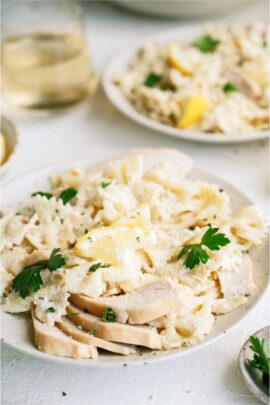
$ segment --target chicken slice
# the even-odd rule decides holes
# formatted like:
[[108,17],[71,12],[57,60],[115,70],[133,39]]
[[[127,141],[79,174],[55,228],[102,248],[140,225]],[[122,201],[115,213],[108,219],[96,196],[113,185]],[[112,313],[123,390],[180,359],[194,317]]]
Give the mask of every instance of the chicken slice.
[[82,309],[86,308],[91,314],[101,317],[105,310],[112,307],[119,323],[127,323],[140,325],[148,323],[153,320],[161,317],[179,309],[184,303],[185,298],[181,292],[168,280],[164,279],[155,281],[129,294],[109,297],[100,297],[96,299],[93,299],[84,295],[71,294],[70,300],[74,305]]
[[54,326],[49,326],[41,322],[35,317],[34,311],[32,308],[32,316],[34,331],[34,337],[36,346],[40,351],[54,355],[60,356],[80,359],[81,358],[90,358],[94,359],[98,357],[98,353],[97,348],[90,344],[85,344],[74,340],[70,337],[65,334],[58,328]]
[[84,312],[78,308],[72,305],[70,305],[66,308],[70,318],[76,325],[80,325],[85,331],[89,331],[91,328],[95,328],[95,336],[105,340],[123,343],[132,344],[143,346],[153,349],[161,349],[161,338],[155,328],[147,326],[135,326],[117,323],[115,322],[105,322],[93,315]]
[[[119,344],[111,342],[98,338],[94,336],[95,332],[94,328],[92,328],[87,332],[86,332],[78,327],[67,317],[62,317],[62,319],[56,323],[59,328],[67,335],[80,342],[100,348],[111,352],[120,354],[125,355],[135,354],[136,350],[132,347],[124,344]],[[91,331],[92,335],[90,333]]]
[[260,96],[261,92],[261,88],[259,84],[253,79],[246,74],[241,68],[237,67],[233,67],[228,70],[227,75],[228,81],[236,86],[239,91],[240,91],[248,97],[251,98],[256,98]]

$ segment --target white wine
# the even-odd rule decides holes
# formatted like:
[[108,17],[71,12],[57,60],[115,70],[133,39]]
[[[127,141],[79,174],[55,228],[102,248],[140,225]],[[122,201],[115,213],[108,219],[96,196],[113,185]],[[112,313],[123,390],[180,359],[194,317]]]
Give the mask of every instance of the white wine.
[[57,107],[65,107],[77,102],[89,94],[93,92],[96,87],[97,80],[91,66],[87,49],[85,42],[82,36],[78,34],[70,32],[32,32],[32,33],[10,37],[2,42],[2,87],[4,95],[11,103],[21,107],[41,109],[49,109]]

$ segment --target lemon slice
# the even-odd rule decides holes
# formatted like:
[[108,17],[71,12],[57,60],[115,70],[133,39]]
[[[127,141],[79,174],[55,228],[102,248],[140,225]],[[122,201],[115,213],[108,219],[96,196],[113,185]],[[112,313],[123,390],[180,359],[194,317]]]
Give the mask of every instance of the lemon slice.
[[168,62],[170,66],[180,71],[183,75],[187,76],[191,76],[192,74],[191,70],[188,66],[188,64],[186,60],[185,59],[184,55],[181,54],[181,50],[179,48],[176,44],[172,44],[169,46],[168,53]]
[[125,226],[130,228],[134,228],[138,227],[143,233],[143,235],[146,235],[150,233],[152,229],[151,219],[151,215],[149,207],[145,204],[141,204],[125,216],[122,217],[115,221],[114,224]]
[[7,155],[7,149],[6,140],[4,135],[1,131],[0,136],[0,165],[2,165],[6,159]]
[[208,110],[208,102],[204,97],[195,95],[193,96],[192,96],[187,100],[185,108],[183,113],[177,126],[179,128],[186,128],[199,121],[207,110]]
[[148,206],[141,206],[127,215],[114,222],[111,226],[96,228],[88,232],[88,233],[78,240],[75,248],[78,255],[87,258],[93,258],[114,266],[120,265],[124,263],[128,254],[133,252],[140,247],[139,241],[141,237],[150,233],[151,228],[150,212]]

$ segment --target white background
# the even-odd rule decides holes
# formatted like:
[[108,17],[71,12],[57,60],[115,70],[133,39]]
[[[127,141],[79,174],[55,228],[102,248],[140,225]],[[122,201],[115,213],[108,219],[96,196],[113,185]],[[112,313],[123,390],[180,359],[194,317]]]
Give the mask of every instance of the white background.
[[[89,405],[157,405],[192,404],[197,405],[258,404],[257,400],[247,391],[237,366],[237,359],[240,347],[251,333],[269,323],[266,298],[252,315],[235,330],[217,342],[199,352],[174,360],[159,364],[115,369],[90,369],[59,365],[38,360],[24,355],[3,344],[2,355],[2,405],[72,404]],[[5,181],[39,167],[57,162],[68,162],[72,165],[75,159],[86,156],[90,152],[102,150],[105,156],[133,147],[144,146],[158,146],[176,147],[193,156],[196,165],[230,181],[247,194],[266,211],[267,207],[267,181],[268,145],[266,141],[260,141],[256,143],[218,146],[180,141],[138,126],[121,115],[110,105],[101,89],[89,102],[61,115],[48,118],[15,118],[21,139],[13,165],[5,177]],[[111,4],[91,2],[83,2],[87,36],[96,70],[99,74],[110,59],[120,51],[158,31],[178,26],[187,22],[146,17],[130,13]],[[258,1],[257,4],[222,18],[224,22],[250,21],[267,16],[267,3]],[[63,396],[63,390],[67,395]]]

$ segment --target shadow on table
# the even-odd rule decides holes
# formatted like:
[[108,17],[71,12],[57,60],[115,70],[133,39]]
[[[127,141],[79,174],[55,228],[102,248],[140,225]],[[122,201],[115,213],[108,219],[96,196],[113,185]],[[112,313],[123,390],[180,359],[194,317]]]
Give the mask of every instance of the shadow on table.
[[226,373],[224,378],[225,384],[225,390],[227,391],[228,395],[232,397],[232,400],[240,397],[243,399],[238,403],[245,403],[245,405],[258,405],[262,403],[253,395],[249,392],[246,386],[239,368],[237,360],[236,362],[231,363]]

